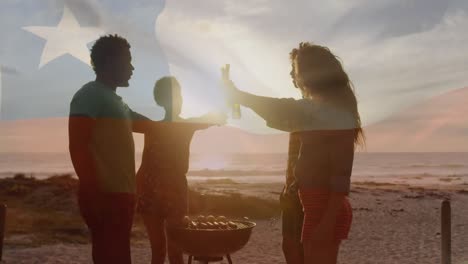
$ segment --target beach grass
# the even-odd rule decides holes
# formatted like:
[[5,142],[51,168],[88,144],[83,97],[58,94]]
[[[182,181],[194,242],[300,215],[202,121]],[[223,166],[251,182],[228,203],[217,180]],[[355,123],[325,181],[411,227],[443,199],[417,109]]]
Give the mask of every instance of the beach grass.
[[[45,179],[37,179],[32,176],[19,173],[9,178],[0,179],[0,201],[7,205],[6,237],[11,238],[10,243],[28,246],[51,244],[59,242],[76,243],[89,243],[88,231],[79,213],[76,196],[78,185],[78,180],[70,174],[55,175]],[[233,218],[267,219],[279,214],[279,206],[276,201],[246,196],[236,193],[212,194],[208,192],[203,193],[191,189],[189,193],[190,201],[190,214],[195,215],[201,214],[206,215],[222,215]],[[133,230],[133,237],[140,238],[146,236],[141,219],[137,215]],[[224,181],[223,185],[232,183]],[[16,241],[14,237],[22,237]]]

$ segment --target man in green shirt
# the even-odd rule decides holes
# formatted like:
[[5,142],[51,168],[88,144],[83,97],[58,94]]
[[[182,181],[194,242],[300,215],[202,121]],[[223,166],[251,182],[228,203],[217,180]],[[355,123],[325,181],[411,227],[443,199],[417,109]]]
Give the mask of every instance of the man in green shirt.
[[132,132],[144,132],[149,122],[147,118],[131,110],[116,93],[116,87],[128,87],[133,70],[129,43],[122,37],[115,35],[106,35],[97,40],[91,51],[91,62],[96,75],[96,79],[86,84],[75,93],[70,105],[69,130],[69,149],[73,165],[79,180],[78,200],[81,214],[90,230],[92,241],[92,255],[94,263],[131,263],[130,250],[130,233],[133,220],[135,204],[135,153]]

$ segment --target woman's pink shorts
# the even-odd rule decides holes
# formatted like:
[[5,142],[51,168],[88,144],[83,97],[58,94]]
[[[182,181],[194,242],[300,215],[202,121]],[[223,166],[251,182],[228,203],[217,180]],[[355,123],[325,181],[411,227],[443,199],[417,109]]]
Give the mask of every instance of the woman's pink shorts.
[[[314,230],[320,222],[321,219],[324,214],[327,207],[330,195],[330,191],[326,190],[320,190],[309,188],[300,188],[299,193],[304,213],[304,219],[302,231],[302,241],[310,240]],[[349,233],[352,221],[352,208],[346,195],[343,200],[342,206],[339,211],[337,217],[335,227],[334,237],[337,242],[348,238]]]

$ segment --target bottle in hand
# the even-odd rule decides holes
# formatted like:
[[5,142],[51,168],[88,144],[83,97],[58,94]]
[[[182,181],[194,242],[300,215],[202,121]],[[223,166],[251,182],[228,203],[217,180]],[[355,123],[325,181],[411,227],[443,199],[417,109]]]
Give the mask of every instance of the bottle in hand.
[[[241,117],[241,112],[240,105],[236,103],[235,103],[233,104],[232,105],[232,118],[235,119],[240,119]],[[223,79],[228,80],[230,79],[229,72],[230,68],[230,64],[226,64],[225,67],[225,71],[223,71]]]

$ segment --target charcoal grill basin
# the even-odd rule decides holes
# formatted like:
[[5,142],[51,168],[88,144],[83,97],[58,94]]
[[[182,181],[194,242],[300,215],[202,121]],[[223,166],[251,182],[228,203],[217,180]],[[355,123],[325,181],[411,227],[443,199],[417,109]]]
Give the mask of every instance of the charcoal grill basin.
[[204,256],[215,257],[228,255],[242,249],[247,243],[251,235],[252,229],[257,225],[253,222],[249,221],[241,221],[233,220],[231,221],[242,226],[236,229],[190,229],[182,227],[170,227],[167,231],[170,238],[177,246],[181,248],[183,252],[192,256]]

